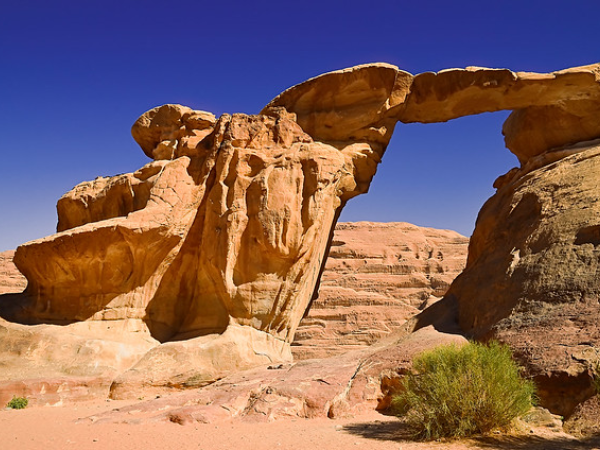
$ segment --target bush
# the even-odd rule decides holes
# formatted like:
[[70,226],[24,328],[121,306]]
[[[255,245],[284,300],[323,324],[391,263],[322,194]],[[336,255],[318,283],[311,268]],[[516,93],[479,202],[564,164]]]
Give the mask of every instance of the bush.
[[461,437],[488,432],[492,430],[509,428],[514,419],[524,414],[531,408],[535,389],[533,383],[522,378],[518,367],[512,359],[510,349],[506,346],[493,342],[488,345],[473,343],[460,347],[454,346],[443,346],[424,353],[414,360],[412,372],[402,379],[402,390],[394,399],[393,404],[398,414],[405,417],[408,424],[419,438],[429,440],[444,437]]
[[24,409],[28,404],[28,399],[23,397],[14,397],[7,403],[7,407],[13,409]]

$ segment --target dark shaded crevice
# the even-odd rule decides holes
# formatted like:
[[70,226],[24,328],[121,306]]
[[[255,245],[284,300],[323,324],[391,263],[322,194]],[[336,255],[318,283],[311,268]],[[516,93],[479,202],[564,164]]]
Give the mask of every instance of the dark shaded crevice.
[[576,245],[591,244],[595,246],[600,245],[600,225],[595,225],[582,228],[577,232],[575,243]]
[[342,211],[347,201],[342,201],[341,205],[337,209],[334,216],[331,227],[329,231],[329,235],[327,244],[317,278],[311,299],[308,304],[303,315],[302,319],[307,317],[312,306],[315,300],[318,299],[320,287],[321,280],[327,261],[329,257],[330,251],[334,241],[333,240],[335,229]]
[[215,164],[203,164],[205,184],[206,188],[202,199],[197,208],[196,216],[176,257],[163,277],[154,296],[147,306],[144,320],[152,336],[162,343],[174,340],[188,339],[205,335],[224,332],[229,321],[229,317],[223,305],[212,305],[212,323],[201,329],[189,330],[181,330],[197,298],[201,298],[202,294],[198,292],[200,255],[206,210],[210,192],[215,183],[216,177]]
[[416,315],[412,320],[414,324],[413,332],[431,325],[438,331],[443,333],[467,336],[459,324],[459,302],[455,295],[447,294],[443,298]]
[[577,375],[571,375],[564,373],[555,374],[551,376],[543,375],[534,376],[533,380],[537,388],[537,395],[539,399],[539,405],[547,409],[554,414],[560,415],[567,419],[572,415],[577,405],[593,397],[596,393],[592,377],[586,371]]

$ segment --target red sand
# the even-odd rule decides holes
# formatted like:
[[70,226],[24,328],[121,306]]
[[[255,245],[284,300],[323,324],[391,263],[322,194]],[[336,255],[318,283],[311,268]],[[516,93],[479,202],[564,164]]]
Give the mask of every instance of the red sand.
[[600,448],[592,443],[581,443],[566,437],[562,433],[551,436],[534,435],[523,438],[497,436],[477,441],[472,440],[435,443],[417,443],[403,438],[399,422],[396,418],[383,416],[374,412],[368,415],[349,419],[290,419],[266,423],[235,421],[207,424],[180,425],[172,423],[110,424],[76,420],[128,404],[120,401],[99,401],[55,407],[29,407],[23,410],[0,410],[0,450],[66,450],[70,449],[85,450],[91,449],[98,450],[141,449],[146,450],[193,449],[216,450],[280,450],[317,449],[340,450],[358,449],[381,450],[409,450],[442,449],[455,450],[478,449],[565,449]]

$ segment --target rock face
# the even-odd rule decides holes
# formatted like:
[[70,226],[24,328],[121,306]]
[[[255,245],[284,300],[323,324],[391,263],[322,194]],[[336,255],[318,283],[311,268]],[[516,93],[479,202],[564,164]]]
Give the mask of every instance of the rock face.
[[600,140],[575,147],[576,153],[514,179],[503,186],[482,208],[471,243],[466,271],[453,283],[448,296],[458,299],[461,328],[476,338],[494,338],[510,344],[539,386],[539,394],[545,407],[567,417],[576,405],[595,393],[591,383],[591,368],[599,360],[600,334],[600,285],[597,280],[600,269],[600,225],[598,204],[600,200]]
[[[178,105],[165,105],[146,112],[134,125],[131,133],[152,161],[135,173],[83,183],[60,199],[58,234],[19,246],[13,260],[29,282],[24,294],[4,294],[0,299],[4,338],[0,352],[17,367],[0,366],[0,376],[17,371],[21,379],[38,374],[30,359],[18,357],[49,348],[54,376],[69,375],[72,354],[58,351],[62,337],[72,332],[90,359],[101,358],[107,378],[118,376],[111,386],[113,397],[149,395],[162,389],[199,386],[246,367],[290,361],[293,337],[314,296],[330,245],[337,256],[344,246],[332,242],[333,228],[346,201],[366,192],[397,122],[437,122],[488,111],[513,110],[503,128],[507,146],[522,164],[495,182],[498,192],[482,209],[470,248],[466,271],[453,284],[445,298],[422,312],[404,328],[433,322],[437,313],[450,320],[457,310],[463,332],[480,339],[494,337],[510,344],[539,384],[542,403],[554,413],[568,416],[576,404],[591,395],[590,368],[600,341],[596,325],[600,313],[598,273],[598,145],[587,141],[600,139],[600,64],[541,74],[475,67],[412,75],[386,64],[369,64],[322,75],[284,91],[255,116],[236,114],[219,117]],[[339,268],[341,287],[355,289]],[[93,370],[94,364],[82,363],[81,377]],[[94,340],[109,336],[112,343],[105,347]],[[442,263],[430,260],[429,270],[441,267]],[[431,293],[439,281],[432,276]]]
[[25,277],[21,274],[13,263],[14,251],[10,250],[11,251],[0,252],[0,294],[23,292],[27,284]]
[[341,223],[337,225],[329,255],[321,281],[318,298],[314,300],[308,315],[300,323],[292,349],[295,359],[321,358],[370,345],[401,327],[409,319],[430,303],[443,296],[453,280],[463,270],[466,259],[468,239],[453,231],[419,227],[406,223],[382,223],[361,222],[357,223]]
[[356,114],[357,132],[364,128],[369,132],[359,140],[336,135],[334,144],[315,140],[296,123],[294,114],[272,104],[262,116],[225,115],[217,120],[210,114],[171,104],[150,110],[135,123],[131,131],[146,154],[156,159],[135,173],[80,184],[58,201],[59,234],[19,246],[13,261],[29,281],[26,293],[3,302],[6,318],[28,324],[51,323],[68,327],[83,322],[98,330],[128,330],[136,347],[138,340],[155,344],[133,367],[119,366],[126,371],[112,384],[113,397],[138,395],[168,386],[202,385],[244,367],[291,360],[290,343],[313,295],[324,261],[329,240],[342,205],[350,198],[366,190],[396,122],[377,129],[372,126],[381,116],[380,104],[392,93],[397,70],[381,64],[352,69],[339,76],[351,76],[322,106],[348,96],[351,108],[354,92],[378,92],[376,103],[346,112],[349,121]]
[[182,424],[198,422],[207,423],[235,420],[246,420],[254,422],[267,422],[284,419],[325,417],[334,418],[347,417],[372,409],[386,410],[390,403],[390,395],[394,393],[401,375],[410,368],[412,357],[441,344],[463,345],[468,340],[457,334],[440,333],[430,326],[411,334],[401,331],[387,341],[359,350],[354,350],[332,358],[274,365],[239,372],[202,389],[195,389],[135,404],[85,419],[98,423],[138,423],[142,421],[166,421]]

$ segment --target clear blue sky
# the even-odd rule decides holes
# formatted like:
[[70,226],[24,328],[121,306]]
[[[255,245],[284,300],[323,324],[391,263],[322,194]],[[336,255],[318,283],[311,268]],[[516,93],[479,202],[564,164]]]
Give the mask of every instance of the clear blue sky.
[[[321,73],[368,62],[385,61],[413,73],[473,65],[543,72],[600,61],[598,31],[600,1],[546,1],[352,1],[163,1],[103,0],[41,1],[4,1],[0,7],[0,150],[2,157],[0,184],[0,251],[55,232],[57,198],[81,181],[135,170],[149,161],[130,136],[130,126],[142,112],[165,103],[179,103],[219,114],[225,112],[256,113],[280,91]],[[500,128],[506,112],[465,118],[442,124],[399,124],[369,194],[350,201],[341,220],[406,221],[420,225],[454,229],[469,236],[478,210],[491,193],[494,179],[518,163],[504,147]]]

